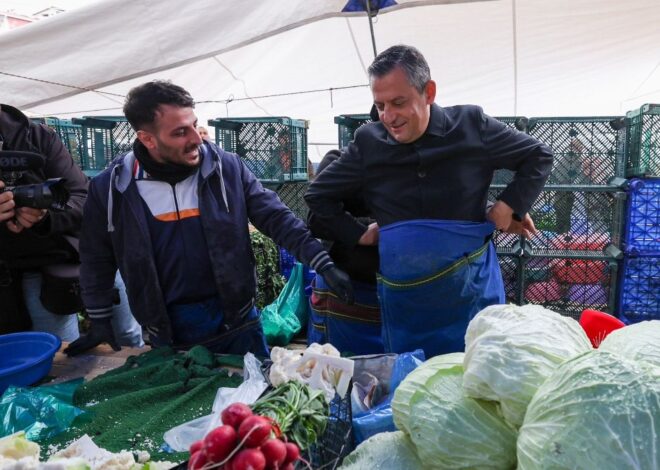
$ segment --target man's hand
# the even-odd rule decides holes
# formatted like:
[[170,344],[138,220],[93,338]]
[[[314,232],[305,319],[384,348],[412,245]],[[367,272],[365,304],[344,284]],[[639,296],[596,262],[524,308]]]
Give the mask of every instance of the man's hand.
[[537,233],[535,226],[531,217],[527,213],[524,217],[522,221],[517,221],[513,219],[513,209],[501,200],[498,200],[490,209],[486,215],[487,219],[494,223],[498,229],[508,233],[523,235],[528,238]]
[[354,303],[354,296],[353,287],[347,274],[333,265],[331,265],[318,274],[322,276],[332,292],[336,294],[342,301],[350,305]]
[[69,356],[75,356],[95,347],[102,343],[108,343],[116,351],[122,350],[115,338],[110,317],[101,319],[92,319],[89,332],[85,335],[72,342],[63,352]]
[[538,232],[531,217],[529,214],[526,214],[522,221],[511,220],[513,221],[505,232],[510,233],[521,235],[525,236],[525,238],[530,239]]
[[359,240],[358,243],[359,245],[374,246],[378,244],[379,238],[379,228],[378,224],[374,222],[370,224]]
[[[6,191],[0,193],[0,223],[13,219],[15,216],[15,202],[13,199],[13,193]],[[5,186],[4,182],[0,181],[0,189],[3,189]]]
[[30,228],[39,222],[47,215],[47,209],[38,209],[25,207],[21,207],[15,210],[15,218],[7,222],[7,226],[9,230],[15,233],[19,233],[24,229]]

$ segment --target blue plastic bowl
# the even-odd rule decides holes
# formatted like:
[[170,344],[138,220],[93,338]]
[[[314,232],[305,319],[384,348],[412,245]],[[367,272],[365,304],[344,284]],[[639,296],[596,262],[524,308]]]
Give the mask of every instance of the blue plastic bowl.
[[0,395],[11,385],[16,386],[27,386],[37,382],[47,375],[50,370],[54,356],[61,346],[60,338],[50,333],[38,332],[23,332],[4,335],[0,335]]

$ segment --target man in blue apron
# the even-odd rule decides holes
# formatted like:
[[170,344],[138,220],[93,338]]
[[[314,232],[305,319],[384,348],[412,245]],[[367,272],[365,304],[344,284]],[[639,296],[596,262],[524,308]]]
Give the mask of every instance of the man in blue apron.
[[[381,307],[383,339],[386,351],[401,352],[423,348],[427,357],[464,349],[464,335],[469,320],[483,307],[504,302],[503,284],[491,237],[495,228],[528,236],[536,232],[527,212],[542,189],[552,167],[552,153],[548,147],[529,136],[508,127],[487,115],[477,106],[456,106],[443,108],[435,104],[436,84],[430,77],[429,67],[421,53],[413,47],[400,45],[390,48],[378,55],[369,68],[370,85],[381,122],[362,125],[340,158],[316,177],[305,196],[310,209],[335,239],[350,246],[378,244],[380,257],[378,291]],[[516,176],[493,205],[487,208],[487,192],[495,170],[504,168],[514,171]],[[358,194],[362,196],[377,223],[365,225],[346,212],[342,201]]]
[[92,322],[89,333],[72,343],[64,352],[74,356],[109,340],[113,287],[117,268],[121,273],[131,308],[136,318],[148,333],[152,346],[169,346],[184,350],[200,343],[216,353],[269,355],[258,313],[254,305],[256,284],[255,265],[248,228],[249,220],[258,229],[318,272],[336,294],[349,304],[352,300],[352,288],[347,276],[335,266],[327,253],[302,222],[281,202],[276,193],[264,189],[239,156],[225,151],[199,137],[192,96],[181,87],[165,81],[152,81],[133,88],[127,96],[124,113],[137,135],[132,151],[115,159],[108,169],[92,180],[84,210],[80,243],[82,299]]

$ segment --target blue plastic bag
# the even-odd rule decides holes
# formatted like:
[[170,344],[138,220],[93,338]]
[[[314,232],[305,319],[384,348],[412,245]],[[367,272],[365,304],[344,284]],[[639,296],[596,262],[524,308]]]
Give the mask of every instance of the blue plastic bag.
[[383,401],[376,406],[365,412],[353,414],[352,423],[356,444],[360,443],[372,436],[379,433],[384,432],[396,431],[393,419],[391,403],[395,390],[407,375],[426,360],[423,350],[418,349],[412,352],[404,353],[397,355],[393,365],[389,379],[389,392]]

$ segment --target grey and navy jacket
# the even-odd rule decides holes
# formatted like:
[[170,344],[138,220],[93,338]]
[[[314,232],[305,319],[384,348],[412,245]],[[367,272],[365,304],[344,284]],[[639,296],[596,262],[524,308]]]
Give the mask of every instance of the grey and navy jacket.
[[[330,257],[301,221],[280,201],[276,193],[265,189],[237,155],[223,151],[213,144],[206,142],[199,147],[202,159],[197,180],[197,194],[199,214],[215,283],[228,323],[234,324],[253,307],[256,288],[255,262],[248,229],[249,222],[304,263],[320,272],[332,263]],[[169,342],[172,333],[153,249],[145,207],[134,177],[135,155],[131,152],[114,160],[111,166],[91,181],[88,198],[85,204],[80,245],[81,265],[81,290],[84,306],[92,319],[111,315],[115,272],[118,268],[126,285],[130,307],[136,319],[149,333]],[[171,256],[184,256],[182,252]]]

